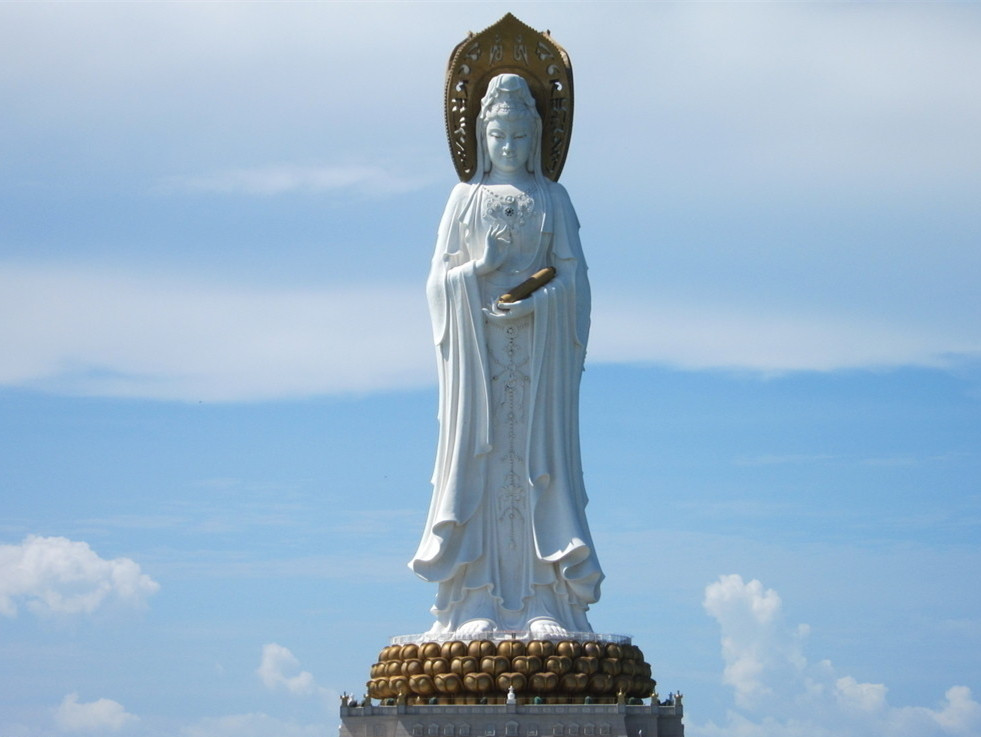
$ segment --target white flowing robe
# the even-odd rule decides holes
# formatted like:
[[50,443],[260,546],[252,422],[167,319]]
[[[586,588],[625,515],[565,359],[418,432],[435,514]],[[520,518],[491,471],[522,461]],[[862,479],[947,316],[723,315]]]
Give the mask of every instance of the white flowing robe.
[[522,391],[524,437],[517,438],[523,489],[528,516],[523,522],[527,542],[516,566],[502,562],[494,526],[499,523],[488,461],[493,455],[495,413],[505,411],[493,404],[486,309],[493,306],[473,266],[482,257],[489,221],[481,215],[484,192],[479,184],[460,184],[453,190],[442,219],[427,288],[439,374],[439,437],[430,510],[422,539],[410,566],[422,579],[439,584],[434,612],[438,631],[453,631],[469,617],[464,601],[471,592],[483,589],[497,608],[490,618],[502,629],[526,629],[533,618],[549,618],[571,631],[590,631],[584,612],[598,597],[602,577],[585,516],[587,500],[582,478],[578,418],[579,386],[589,329],[590,294],[574,210],[562,185],[546,181],[536,260],[529,272],[551,265],[557,269],[555,278],[528,298],[534,301],[525,339],[527,385]]

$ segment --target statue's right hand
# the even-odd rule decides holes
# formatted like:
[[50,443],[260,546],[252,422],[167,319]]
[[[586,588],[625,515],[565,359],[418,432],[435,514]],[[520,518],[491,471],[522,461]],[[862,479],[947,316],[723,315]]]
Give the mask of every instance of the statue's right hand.
[[508,226],[501,224],[494,224],[487,233],[483,257],[476,262],[475,269],[478,275],[482,275],[493,272],[500,267],[504,260],[507,248],[510,244],[510,234]]

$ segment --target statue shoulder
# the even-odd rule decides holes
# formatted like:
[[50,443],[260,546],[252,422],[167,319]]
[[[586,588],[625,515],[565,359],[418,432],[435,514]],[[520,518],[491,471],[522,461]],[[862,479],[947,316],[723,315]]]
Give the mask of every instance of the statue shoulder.
[[566,228],[572,230],[578,230],[579,226],[579,220],[566,189],[563,185],[557,182],[548,181],[547,188],[552,210],[557,218],[566,224]]
[[572,208],[571,200],[565,187],[561,183],[546,180],[549,197],[554,206],[561,208]]
[[451,191],[445,207],[440,227],[441,232],[445,231],[453,220],[460,217],[464,209],[471,198],[471,193],[473,185],[461,182],[455,185]]
[[476,185],[465,182],[459,182],[453,188],[448,199],[448,204],[465,204],[469,199],[473,189]]
[[561,197],[569,200],[569,196],[565,187],[561,183],[546,179],[545,178],[546,185],[548,188],[550,195],[554,197]]

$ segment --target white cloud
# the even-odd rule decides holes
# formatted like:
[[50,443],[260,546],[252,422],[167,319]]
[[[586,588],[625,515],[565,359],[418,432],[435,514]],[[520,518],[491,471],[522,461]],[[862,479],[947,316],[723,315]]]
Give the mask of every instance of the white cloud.
[[197,283],[81,270],[13,267],[0,270],[0,343],[6,347],[0,359],[0,383],[70,393],[186,400],[242,400],[421,386],[433,380],[433,361],[421,290],[373,285],[317,291],[283,291],[219,287]]
[[301,725],[294,722],[281,720],[262,713],[250,713],[203,719],[195,724],[185,727],[181,732],[182,737],[327,737],[330,731],[322,725]]
[[780,596],[757,580],[746,582],[737,574],[723,576],[705,588],[704,608],[720,624],[724,664],[723,681],[734,689],[735,705],[724,724],[688,724],[687,732],[693,737],[881,737],[976,737],[981,731],[981,707],[966,686],[954,686],[946,691],[944,700],[935,707],[898,707],[888,704],[886,685],[858,682],[852,675],[838,675],[829,660],[809,664],[802,651],[808,629],[806,625],[791,627],[784,621]]
[[69,693],[54,712],[55,722],[62,731],[71,732],[91,732],[101,734],[118,731],[130,724],[137,722],[139,718],[127,712],[121,704],[111,699],[101,698],[92,702],[79,702],[77,693]]
[[[304,578],[326,581],[371,581],[378,584],[390,584],[405,580],[404,567],[404,549],[392,552],[358,555],[344,554],[309,556],[274,559],[263,558],[258,556],[245,558],[237,554],[225,554],[212,551],[195,551],[183,556],[173,556],[169,564],[170,569],[190,576],[215,579]],[[340,530],[339,535],[348,534],[346,530]]]
[[622,300],[595,309],[590,348],[590,359],[608,362],[640,361],[664,363],[688,369],[728,368],[767,372],[893,367],[906,365],[934,367],[949,366],[958,356],[981,355],[981,335],[970,325],[962,332],[948,325],[911,326],[898,321],[869,320],[857,315],[840,317],[827,309],[816,309],[813,315],[749,311],[738,303],[716,307],[706,303],[695,305],[669,301]]
[[257,168],[236,169],[204,175],[170,178],[162,182],[161,188],[166,191],[179,190],[202,193],[235,194],[270,196],[296,192],[314,193],[343,191],[372,196],[399,194],[419,189],[429,184],[430,180],[419,177],[408,177],[380,166],[353,165],[349,166],[307,166],[284,164]]
[[[670,9],[644,7],[617,10],[624,16],[616,58],[627,72],[612,74],[605,63],[577,69],[577,87],[597,87],[598,97],[591,108],[576,106],[579,119],[603,114],[629,100],[635,119],[647,121],[650,145],[606,148],[619,171],[639,170],[655,181],[664,175],[686,196],[727,193],[730,198],[821,191],[876,193],[875,198],[907,192],[928,193],[938,185],[977,186],[981,146],[975,132],[981,122],[981,105],[964,72],[981,64],[977,15],[946,4],[885,4],[843,7],[816,3],[775,4],[705,3]],[[576,40],[560,37],[575,56]],[[645,82],[655,94],[635,95]]]
[[790,633],[782,624],[781,599],[773,589],[764,590],[761,583],[755,579],[746,585],[739,575],[728,575],[708,587],[705,592],[704,607],[719,622],[723,632],[722,640],[723,656],[726,663],[723,680],[735,690],[736,703],[740,706],[753,706],[763,697],[771,696],[775,693],[769,683],[775,670],[798,671],[805,663],[801,650],[801,643],[807,632],[804,628]]
[[[261,662],[256,671],[265,686],[271,690],[284,689],[294,695],[303,696],[327,692],[321,687],[317,686],[311,673],[307,671],[301,671],[299,661],[288,648],[275,643],[269,643],[263,646]],[[287,673],[296,673],[288,676]]]
[[[83,269],[0,265],[0,346],[0,383],[74,394],[181,400],[233,401],[396,389],[426,385],[436,380],[421,285],[357,285],[316,290],[277,290],[203,284],[192,279],[161,278]],[[654,304],[605,301],[595,307],[590,362],[657,362],[689,369],[719,368],[771,372],[911,365],[945,367],[958,355],[981,353],[981,338],[952,328],[916,330],[904,325],[837,318],[833,315],[793,316],[687,306],[670,300]]]
[[[952,356],[981,353],[977,303],[974,201],[981,170],[981,101],[966,70],[981,65],[978,16],[950,4],[849,6],[814,4],[617,4],[621,30],[614,52],[594,32],[606,8],[570,4],[555,25],[544,6],[518,4],[514,12],[534,26],[552,25],[558,39],[574,53],[580,98],[569,176],[584,223],[610,222],[586,244],[587,254],[617,243],[608,271],[630,262],[659,228],[674,222],[678,202],[703,210],[716,231],[703,233],[697,220],[655,246],[669,257],[618,276],[620,292],[658,297],[597,301],[590,360],[659,362],[688,369],[725,368],[770,372],[912,365],[946,368]],[[105,162],[127,162],[140,172],[138,184],[164,179],[169,188],[250,197],[343,191],[369,195],[408,191],[450,171],[433,84],[417,73],[429,64],[438,84],[446,52],[465,32],[495,21],[496,13],[477,18],[466,6],[387,5],[383,19],[370,4],[295,4],[286,9],[244,4],[77,8],[68,5],[51,14],[23,4],[4,11],[0,45],[0,94],[18,100],[12,159],[23,155],[24,169],[5,184],[18,193],[70,182],[135,184]],[[8,266],[0,270],[0,383],[70,393],[189,400],[260,399],[419,386],[434,381],[419,284],[298,291],[229,287],[78,269],[56,271]],[[753,253],[732,244],[732,229],[721,214],[746,197],[765,204],[743,239],[754,238]],[[86,166],[67,156],[64,169],[37,169],[62,137],[94,157]],[[611,114],[627,101],[646,132],[626,147]],[[421,18],[439,44],[421,44],[402,28]],[[56,246],[84,258],[91,235]],[[830,225],[816,244],[805,238],[815,218]],[[377,215],[399,230],[399,205]],[[366,36],[384,53],[360,54]],[[28,249],[34,220],[10,232],[25,232]],[[912,228],[901,225],[909,212],[920,213]],[[672,283],[686,294],[663,295]]]
[[42,537],[30,535],[19,545],[0,545],[0,613],[9,617],[17,616],[19,602],[25,602],[28,609],[39,615],[91,613],[109,601],[116,600],[130,606],[138,606],[159,589],[159,584],[142,572],[138,564],[129,558],[102,559],[84,542],[72,541],[62,537]]
[[843,708],[856,711],[873,712],[880,711],[886,704],[887,689],[883,684],[859,683],[850,675],[836,679],[835,684],[835,698]]

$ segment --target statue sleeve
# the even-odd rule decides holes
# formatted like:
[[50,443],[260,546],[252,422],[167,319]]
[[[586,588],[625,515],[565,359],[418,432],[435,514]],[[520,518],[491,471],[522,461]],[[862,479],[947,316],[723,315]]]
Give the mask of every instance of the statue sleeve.
[[579,236],[579,222],[571,201],[563,185],[555,183],[550,191],[554,212],[553,254],[556,260],[555,265],[559,273],[565,273],[570,286],[573,290],[576,316],[576,341],[584,351],[588,340],[590,325],[591,294],[587,273],[587,268]]
[[461,183],[454,188],[449,198],[438,229],[436,246],[427,283],[427,293],[434,341],[435,345],[441,345],[445,340],[448,327],[446,277],[447,273],[452,267],[460,265],[468,259],[460,235],[460,218],[469,196],[469,185]]

